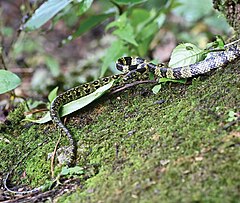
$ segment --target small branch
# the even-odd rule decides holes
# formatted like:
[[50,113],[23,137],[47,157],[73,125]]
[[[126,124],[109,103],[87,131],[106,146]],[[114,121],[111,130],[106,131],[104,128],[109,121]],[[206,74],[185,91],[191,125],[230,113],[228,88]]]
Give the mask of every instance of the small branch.
[[132,83],[124,85],[123,87],[120,87],[110,92],[110,96],[112,94],[114,94],[118,92],[122,91],[133,86],[140,85],[138,84],[153,83],[157,83],[157,81],[153,80],[145,80],[143,81],[136,81]]
[[120,16],[123,12],[123,11],[122,7],[112,0],[109,1],[118,8],[119,14]]
[[1,64],[2,64],[4,69],[7,70],[8,70],[3,56],[3,49],[0,54],[0,56]]
[[61,138],[61,133],[58,134],[60,134],[56,144],[55,145],[54,150],[52,154],[51,161],[51,176],[53,180],[54,177],[54,161],[58,146],[60,142]]

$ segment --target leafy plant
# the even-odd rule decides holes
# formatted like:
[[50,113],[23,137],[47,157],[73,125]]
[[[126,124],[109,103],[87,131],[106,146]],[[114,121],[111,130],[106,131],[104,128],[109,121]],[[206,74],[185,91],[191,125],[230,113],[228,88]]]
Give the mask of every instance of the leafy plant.
[[[174,68],[186,66],[196,63],[203,60],[207,57],[207,54],[213,52],[217,51],[221,51],[224,47],[224,43],[223,39],[218,36],[217,35],[216,40],[216,41],[209,43],[206,45],[206,49],[201,49],[195,45],[190,43],[186,43],[178,45],[172,52],[170,60],[168,65],[170,68]],[[186,83],[186,79],[178,79],[178,80],[167,78],[161,78],[157,81],[160,83],[166,84],[164,83],[169,82]],[[155,86],[154,86],[152,90],[154,94],[157,94],[160,90],[162,86],[163,85],[159,84]]]
[[[103,86],[99,88],[94,92],[79,99],[73,101],[63,106],[62,110],[60,113],[60,117],[65,116],[86,106],[91,103],[98,98],[103,95],[106,91],[110,89],[114,83],[114,80],[112,81],[106,85]],[[25,120],[41,124],[44,123],[45,123],[51,120],[50,114],[48,111],[45,116],[37,120],[29,119],[31,118],[26,118]],[[48,97],[50,102],[55,98],[57,89],[56,87],[55,89],[51,91]]]
[[[170,0],[169,2],[159,3],[160,7],[153,8],[149,10],[141,7],[138,5],[143,5],[148,1],[142,0],[133,0],[123,1],[116,0],[110,1],[112,4],[109,9],[101,11],[99,14],[89,15],[85,20],[81,21],[79,28],[66,39],[62,41],[63,44],[67,43],[92,29],[101,23],[115,16],[115,20],[106,25],[106,31],[111,31],[117,38],[117,40],[112,42],[111,46],[107,50],[104,58],[100,76],[103,76],[111,63],[117,60],[120,56],[127,55],[131,55],[146,56],[150,49],[150,44],[158,31],[165,21],[167,13],[177,6],[179,5],[176,0]],[[93,0],[81,0],[77,1],[69,0],[48,0],[39,7],[28,21],[24,25],[25,30],[30,31],[40,28],[44,24],[65,9],[69,11],[78,9],[75,15],[80,16],[87,12],[91,7]]]
[[10,91],[14,89],[21,84],[21,79],[15,74],[9,71],[5,70],[0,70],[0,94],[2,94]]

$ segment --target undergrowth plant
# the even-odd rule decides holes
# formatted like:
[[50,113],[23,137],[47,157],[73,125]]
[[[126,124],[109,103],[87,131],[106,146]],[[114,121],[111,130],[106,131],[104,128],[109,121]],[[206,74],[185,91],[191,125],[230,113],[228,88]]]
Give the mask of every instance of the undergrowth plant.
[[[126,56],[137,56],[152,59],[153,41],[156,37],[158,32],[164,25],[168,17],[171,12],[183,12],[175,9],[184,6],[185,0],[165,0],[161,1],[153,0],[148,1],[144,0],[112,0],[108,1],[80,0],[46,0],[39,5],[39,1],[29,2],[22,11],[28,14],[22,19],[23,23],[19,30],[28,37],[28,33],[37,30],[40,32],[42,27],[48,22],[49,30],[61,20],[65,22],[72,30],[71,34],[61,41],[61,45],[63,46],[77,38],[101,25],[105,30],[105,32],[115,36],[115,40],[113,40],[102,58],[102,63],[98,76],[103,77],[108,69],[119,57]],[[0,82],[1,86],[0,93],[4,93],[17,87],[21,82],[19,78],[8,70],[1,72]],[[57,61],[51,57],[45,56],[46,64],[54,77],[58,77],[60,67]],[[210,10],[205,8],[207,4],[199,5],[198,13],[194,14],[199,17],[193,20],[197,22],[207,11],[210,15]],[[7,75],[8,80],[3,79]],[[2,59],[5,56],[1,53]],[[210,1],[204,0],[205,3]],[[185,16],[188,12],[186,10]]]

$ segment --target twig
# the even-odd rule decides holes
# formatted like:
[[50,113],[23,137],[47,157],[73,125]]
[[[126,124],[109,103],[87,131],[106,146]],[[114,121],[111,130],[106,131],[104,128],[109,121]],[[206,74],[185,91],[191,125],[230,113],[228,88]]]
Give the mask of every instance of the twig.
[[124,85],[125,86],[116,89],[110,92],[110,94],[114,94],[118,92],[122,91],[133,86],[140,85],[138,84],[151,83],[157,83],[157,81],[155,80],[146,80],[142,81],[136,81],[132,83]]
[[[3,50],[0,50],[0,56],[1,64],[2,64],[4,69],[7,70],[8,70],[3,56]],[[2,44],[2,46],[3,46],[3,45]]]
[[54,150],[51,157],[51,177],[54,178],[54,161],[57,150],[59,144],[61,139],[61,134],[63,133],[58,133],[60,134],[56,144],[54,148]]

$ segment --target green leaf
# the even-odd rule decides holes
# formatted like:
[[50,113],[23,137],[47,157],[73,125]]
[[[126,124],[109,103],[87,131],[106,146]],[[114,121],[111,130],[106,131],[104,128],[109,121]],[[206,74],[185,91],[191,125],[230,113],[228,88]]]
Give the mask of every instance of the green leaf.
[[65,167],[63,167],[60,173],[61,176],[72,175],[80,175],[84,174],[84,168],[77,166],[73,167],[69,167],[71,168]]
[[[158,81],[158,83],[160,83],[172,82],[185,84],[187,80],[188,79],[177,79],[163,78],[159,78]],[[155,85],[152,89],[153,93],[155,94],[159,93],[160,90],[162,86],[161,84],[157,85]]]
[[107,51],[103,60],[103,64],[101,68],[101,72],[100,77],[103,77],[107,69],[112,62],[115,61],[125,53],[127,53],[128,50],[127,49],[122,41],[118,40],[119,41],[114,41],[111,45],[107,50]]
[[[65,116],[86,106],[91,103],[98,98],[102,96],[105,92],[111,88],[114,82],[114,80],[109,83],[108,84],[101,87],[94,92],[90,94],[79,99],[73,101],[63,106],[62,111],[60,111],[60,117]],[[24,119],[31,122],[42,124],[43,123],[45,123],[51,120],[50,114],[49,111],[46,115],[38,120],[33,120],[28,118]]]
[[60,175],[63,175],[64,176],[69,174],[69,170],[68,167],[64,166],[66,167],[63,167],[60,173]]
[[161,83],[172,82],[185,84],[187,80],[188,79],[177,79],[163,78],[159,78],[158,82]]
[[26,22],[24,26],[26,30],[34,30],[39,28],[59,12],[72,2],[74,0],[49,0],[45,2],[35,11],[35,12],[31,18]]
[[[166,17],[166,15],[162,12],[156,12],[156,10],[146,11],[141,9],[137,9],[137,11],[133,12],[131,18],[132,25],[136,26],[135,27],[135,37],[138,44],[138,55],[143,56],[147,55],[147,53],[150,49],[149,46],[158,31],[165,21]],[[139,18],[140,19],[142,20],[140,22]],[[142,17],[139,16],[142,15]]]
[[150,12],[147,10],[141,8],[137,8],[133,10],[130,16],[130,20],[133,27],[137,29],[136,30],[137,32],[141,30],[144,26],[148,20],[150,16]]
[[0,94],[2,94],[14,89],[21,84],[21,79],[15,74],[9,71],[5,70],[0,70]]
[[135,39],[135,36],[133,27],[128,23],[129,24],[126,24],[123,28],[119,28],[114,31],[113,34],[117,36],[121,39],[127,41],[125,42],[130,42],[128,43],[135,45],[133,46],[138,46],[138,45]]
[[118,19],[110,23],[106,26],[106,31],[110,29],[111,28],[115,27],[119,28],[123,28],[126,24],[128,20],[127,18],[127,14],[126,12],[124,13],[120,16],[119,15]]
[[125,12],[115,21],[109,24],[106,28],[107,31],[110,28],[114,27],[118,28],[112,33],[117,36],[121,39],[129,43],[135,45],[133,46],[138,46],[138,45],[135,39],[135,34],[134,30],[132,26],[128,21],[129,21],[127,17],[127,13]]
[[238,119],[237,113],[233,112],[235,111],[230,110],[228,113],[228,117],[227,121],[230,122],[234,121]]
[[213,42],[208,43],[206,46],[206,50],[210,50],[209,52],[211,52],[211,50],[215,49],[224,49],[225,42],[224,41],[222,37],[220,36],[216,36],[216,40]]
[[204,59],[205,53],[205,51],[199,48],[193,44],[189,43],[184,43],[186,44],[181,44],[176,47],[173,51],[169,62],[169,67],[173,68],[178,67],[186,66],[200,61]]
[[47,58],[46,56],[46,64],[50,70],[53,76],[55,77],[59,76],[60,72],[60,67],[58,61],[52,57],[48,56]]
[[155,77],[154,73],[150,72],[149,73],[149,80],[154,80]]
[[159,85],[155,85],[152,89],[152,92],[155,94],[157,94],[160,90],[162,86],[160,83]]
[[142,3],[148,1],[146,0],[114,0],[117,4],[122,5],[133,4],[137,4]]
[[83,0],[85,1],[81,1],[80,3],[78,15],[81,15],[88,10],[91,6],[93,2],[93,0]]
[[91,16],[85,20],[81,22],[81,23],[79,27],[75,33],[73,35],[69,36],[67,40],[63,40],[62,44],[63,43],[64,45],[65,43],[75,39],[76,38],[80,36],[88,31],[93,28],[97,26],[102,22],[114,14],[112,13],[108,13],[110,14],[103,14]]
[[48,98],[49,102],[52,102],[57,95],[58,87],[56,87],[49,93]]
[[225,43],[223,39],[220,35],[217,35],[216,37],[217,47],[220,49],[224,49]]

